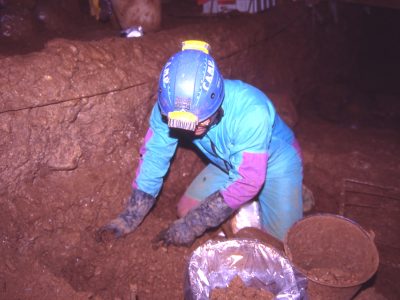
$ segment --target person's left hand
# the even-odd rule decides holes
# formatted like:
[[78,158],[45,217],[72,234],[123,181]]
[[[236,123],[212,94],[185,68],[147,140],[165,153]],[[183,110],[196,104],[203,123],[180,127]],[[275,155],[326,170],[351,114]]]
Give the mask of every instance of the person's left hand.
[[186,224],[184,219],[178,219],[171,225],[166,229],[161,231],[156,237],[153,241],[157,246],[161,245],[166,246],[172,245],[181,246],[190,246],[195,240],[196,236],[192,228]]

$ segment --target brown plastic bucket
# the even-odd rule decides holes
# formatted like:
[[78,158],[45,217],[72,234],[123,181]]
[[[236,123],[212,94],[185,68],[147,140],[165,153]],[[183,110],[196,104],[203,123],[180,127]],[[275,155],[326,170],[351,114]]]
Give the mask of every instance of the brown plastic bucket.
[[352,298],[360,288],[362,284],[372,277],[377,270],[379,263],[379,257],[377,249],[370,235],[359,225],[351,220],[338,215],[326,214],[319,214],[304,218],[293,225],[287,233],[284,243],[285,253],[293,265],[308,278],[308,294],[310,300],[319,299],[329,300],[334,299],[346,300]]

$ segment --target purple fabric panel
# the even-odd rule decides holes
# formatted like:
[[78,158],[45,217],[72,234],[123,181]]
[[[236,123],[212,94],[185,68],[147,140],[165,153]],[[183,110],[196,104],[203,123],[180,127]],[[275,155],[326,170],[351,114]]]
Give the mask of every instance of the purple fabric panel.
[[147,132],[143,143],[139,151],[139,152],[141,156],[139,163],[139,164],[136,170],[136,174],[135,178],[132,183],[132,187],[135,188],[137,188],[136,178],[139,176],[143,161],[143,158],[146,152],[146,146],[148,141],[152,138],[153,134],[153,132],[151,128],[149,128]]
[[236,209],[248,201],[255,197],[260,190],[264,183],[266,178],[268,156],[267,153],[243,153],[243,157],[242,162],[238,169],[239,178],[224,190],[221,191],[225,201],[231,208]]

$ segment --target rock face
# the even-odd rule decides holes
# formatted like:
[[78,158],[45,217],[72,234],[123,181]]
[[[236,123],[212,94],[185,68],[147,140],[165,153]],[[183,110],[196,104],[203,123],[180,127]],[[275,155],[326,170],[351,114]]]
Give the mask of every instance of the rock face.
[[156,30],[160,28],[161,20],[161,0],[112,0],[112,4],[114,12],[121,27],[124,29],[128,28],[132,26],[142,26],[145,31],[152,31]]
[[11,5],[7,5],[0,2],[0,36],[14,41],[21,39],[25,39],[34,33],[37,29],[37,23],[31,11],[31,10],[35,3],[21,3],[17,2]]
[[[291,63],[291,69],[274,73],[279,67],[280,52],[272,46],[280,40],[271,38],[285,26],[277,20],[295,18],[296,13],[278,10],[267,18],[261,15],[248,18],[215,20],[211,23],[176,28],[139,39],[106,38],[96,41],[53,39],[41,51],[18,56],[1,57],[0,99],[0,225],[4,247],[0,248],[0,256],[5,258],[6,266],[1,265],[0,269],[25,272],[23,277],[0,274],[1,287],[5,285],[2,278],[7,278],[7,285],[16,289],[6,291],[5,298],[30,298],[25,289],[21,288],[21,282],[34,282],[33,277],[41,272],[43,266],[58,278],[64,278],[76,291],[95,290],[90,280],[100,278],[109,284],[109,277],[102,277],[103,267],[77,261],[79,257],[88,258],[92,253],[88,245],[90,232],[107,221],[121,210],[128,195],[139,157],[138,152],[147,128],[149,114],[156,100],[158,76],[162,66],[170,55],[179,50],[181,42],[186,39],[203,39],[211,44],[213,53],[225,77],[242,79],[254,84],[266,92],[269,88],[262,79],[270,78],[274,85],[294,82],[296,64]],[[204,164],[190,148],[181,147],[177,153],[163,191],[164,205],[172,211],[177,199]],[[49,287],[56,284],[54,278],[47,278]],[[281,37],[287,39],[296,36],[289,32]],[[279,99],[273,99],[279,110]],[[19,259],[14,255],[17,247],[19,252]],[[160,3],[147,1],[143,5]]]
[[[58,178],[67,175],[74,179],[84,165],[88,173],[109,164],[108,169],[131,178],[137,155],[138,148],[146,131],[148,117],[155,100],[157,79],[162,66],[169,56],[178,51],[182,40],[192,36],[191,31],[199,31],[200,27],[194,26],[192,28],[172,30],[142,41],[113,38],[100,41],[86,42],[58,39],[50,41],[43,51],[23,56],[15,56],[2,59],[2,75],[0,79],[0,106],[2,153],[1,166],[4,183],[1,187],[2,191],[11,194],[17,190],[21,191],[22,182],[36,184],[48,176]],[[215,30],[214,25],[202,26],[200,35],[212,45],[215,56],[225,77],[238,78],[251,82],[252,77],[258,72],[262,76],[267,76],[272,73],[265,71],[264,67],[256,64],[259,60],[251,58],[258,55],[250,45],[255,44],[261,45],[268,36],[273,34],[272,30],[263,29],[247,19],[247,30],[253,26],[257,35],[247,38],[243,38],[237,43],[233,40],[229,41],[229,47],[224,43],[219,42],[219,35],[224,34],[235,34],[245,29],[232,27],[227,21]],[[289,98],[275,93],[272,98],[278,109],[287,111],[289,124],[293,125],[296,118],[296,112]],[[285,102],[288,109],[280,109],[280,104]],[[257,85],[265,91],[268,87]],[[64,178],[58,183],[65,184]]]

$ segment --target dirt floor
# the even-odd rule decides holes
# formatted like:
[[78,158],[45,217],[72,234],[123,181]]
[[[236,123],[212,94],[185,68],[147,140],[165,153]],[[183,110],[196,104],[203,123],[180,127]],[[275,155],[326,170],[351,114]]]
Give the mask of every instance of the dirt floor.
[[[288,57],[275,64],[273,70],[251,74],[244,64],[239,66],[251,82],[265,91],[279,89],[290,79],[296,117],[292,116],[293,126],[303,150],[305,183],[314,193],[315,205],[309,214],[322,213],[341,214],[357,222],[374,235],[380,256],[379,272],[366,283],[357,299],[400,299],[400,293],[400,157],[400,54],[400,11],[340,3],[338,8],[338,23],[334,22],[329,6],[324,2],[317,7],[321,19],[301,2],[283,1],[286,10],[302,10],[302,17],[287,30],[297,32],[296,36],[274,44],[276,52],[284,54],[291,48],[297,53],[300,63]],[[63,175],[64,187],[53,190],[47,186],[57,175],[43,171],[47,177],[39,176],[35,185],[20,186],[26,195],[30,190],[32,197],[7,194],[4,186],[0,190],[0,232],[0,299],[14,300],[19,299],[45,300],[52,299],[182,299],[187,260],[193,250],[214,235],[214,230],[200,238],[189,248],[181,247],[155,248],[151,240],[175,218],[176,191],[181,192],[187,179],[181,182],[178,175],[171,175],[156,206],[135,233],[112,243],[98,243],[94,238],[95,229],[117,212],[119,207],[110,210],[111,200],[98,211],[91,209],[99,192],[93,184],[113,179],[114,186],[108,188],[105,198],[119,193],[114,190],[129,190],[128,182],[121,182],[112,177],[130,178],[134,171],[113,173],[105,167],[98,175],[88,170],[85,177],[72,180],[72,174]],[[49,22],[38,23],[31,19],[30,11],[38,8],[29,0],[20,2],[20,6],[7,5],[7,1],[0,1],[2,19],[0,41],[0,61],[14,57],[21,58],[41,50],[57,36],[68,40],[107,42],[119,33],[114,24],[97,22],[89,16],[87,4],[82,1],[61,13],[56,5],[47,6]],[[171,29],[178,36],[180,27],[194,24],[199,32],[207,25],[214,24],[216,33],[223,22],[243,22],[243,18],[254,17],[236,13],[211,16],[201,15],[201,8],[192,1],[171,0],[163,4],[163,23],[160,31],[144,34],[161,37],[152,41],[156,49],[162,47],[156,43],[169,42],[164,32]],[[52,127],[39,120],[52,120],[51,112],[45,117],[37,113],[25,108],[28,127],[23,130],[30,132],[41,126]],[[241,35],[226,37],[221,36],[228,46],[241,43]],[[77,205],[66,201],[75,192],[86,196]],[[0,113],[11,125],[16,111],[8,110]],[[131,154],[120,154],[124,164],[131,164]],[[37,205],[35,194],[47,199],[46,205]],[[129,144],[116,130],[115,139],[118,143]],[[55,154],[76,156],[91,160],[83,153],[77,153]],[[262,53],[269,53],[267,48],[256,49],[262,63]],[[304,66],[292,75],[291,65]],[[27,85],[25,93],[35,92],[34,85]],[[28,157],[29,149],[13,155]],[[262,14],[266,17],[273,16],[275,8]],[[177,164],[172,167],[171,173],[180,174]],[[21,132],[21,142],[31,137]],[[192,169],[197,169],[203,164],[199,159]],[[145,124],[135,124],[142,127],[138,132],[145,133]],[[3,123],[0,130],[7,131],[8,124]],[[78,108],[83,115],[87,106]],[[73,110],[77,107],[65,105],[66,109]],[[148,66],[136,66],[142,71]],[[67,163],[66,170],[73,170]],[[85,220],[94,220],[90,225]]]

